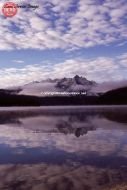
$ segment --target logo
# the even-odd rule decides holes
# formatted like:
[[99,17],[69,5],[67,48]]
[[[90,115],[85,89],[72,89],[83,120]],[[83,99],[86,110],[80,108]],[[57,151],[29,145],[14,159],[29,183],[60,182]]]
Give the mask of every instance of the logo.
[[6,2],[2,8],[2,11],[4,15],[4,16],[8,17],[12,17],[16,15],[17,13],[17,9],[18,11],[17,6],[15,3],[11,2],[7,2],[7,4]]

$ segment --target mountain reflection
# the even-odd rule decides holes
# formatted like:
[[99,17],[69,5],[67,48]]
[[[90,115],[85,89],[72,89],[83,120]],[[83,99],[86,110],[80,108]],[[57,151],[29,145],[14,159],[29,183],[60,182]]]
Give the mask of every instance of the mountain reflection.
[[89,124],[87,123],[86,127],[84,124],[84,127],[80,127],[80,123],[78,123],[78,124],[75,128],[75,125],[73,128],[73,124],[71,122],[61,121],[63,120],[59,121],[56,125],[56,127],[60,133],[68,134],[72,134],[71,133],[75,135],[77,137],[83,136],[83,135],[87,134],[88,131],[92,131],[96,129],[94,128],[96,127],[92,126],[93,125],[89,123]]
[[[97,190],[102,189],[107,190],[105,187],[113,184],[118,185],[127,181],[127,124],[126,126],[127,118],[127,112],[123,109],[89,110],[83,109],[78,111],[73,109],[60,111],[56,109],[49,112],[44,110],[31,110],[29,111],[24,110],[0,112],[0,169],[1,175],[6,176],[4,179],[0,177],[1,181],[0,186],[1,189],[43,189],[60,189],[58,190],[67,189],[84,189]],[[15,180],[15,176],[18,178]]]
[[[7,124],[8,124],[8,126],[22,127],[26,129],[28,128],[32,130],[36,133],[46,133],[44,132],[51,133],[58,133],[69,134],[73,134],[77,137],[79,137],[86,134],[90,131],[96,130],[96,128],[91,122],[92,118],[89,119],[90,115],[89,114],[87,115],[83,113],[79,113],[76,115],[66,114],[68,115],[60,115],[56,116],[50,115],[44,116],[46,115],[38,115],[40,116],[33,115],[25,116],[23,115],[19,116],[18,117],[16,113],[12,115],[7,113],[8,114],[4,113],[5,114],[1,114],[0,121],[0,125]],[[97,115],[92,116],[95,118],[96,116]],[[52,126],[50,122],[50,121],[52,121]],[[44,129],[46,128],[47,130]]]

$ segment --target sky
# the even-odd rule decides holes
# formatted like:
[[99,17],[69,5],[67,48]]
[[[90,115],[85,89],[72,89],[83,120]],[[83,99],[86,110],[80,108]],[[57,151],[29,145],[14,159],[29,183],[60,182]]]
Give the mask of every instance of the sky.
[[29,9],[18,8],[17,14],[13,17],[5,17],[2,12],[2,8],[4,3],[9,1],[1,0],[0,3],[0,79],[0,87],[4,87],[24,84],[33,81],[49,78],[53,78],[72,77],[77,74],[97,82],[120,81],[127,80],[127,0],[64,0],[66,1],[58,0],[38,0],[30,1],[12,0],[19,5],[27,5],[29,2],[32,6],[37,4],[38,8],[34,10],[29,8]]

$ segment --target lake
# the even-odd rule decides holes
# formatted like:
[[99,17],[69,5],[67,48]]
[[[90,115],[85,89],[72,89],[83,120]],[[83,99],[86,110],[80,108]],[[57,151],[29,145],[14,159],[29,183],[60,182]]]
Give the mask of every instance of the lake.
[[79,190],[111,190],[119,189],[123,190],[127,189],[127,106],[102,106],[98,107],[94,106],[80,106],[54,107],[48,106],[50,107],[42,107],[20,108],[16,107],[12,108],[0,108],[0,190]]

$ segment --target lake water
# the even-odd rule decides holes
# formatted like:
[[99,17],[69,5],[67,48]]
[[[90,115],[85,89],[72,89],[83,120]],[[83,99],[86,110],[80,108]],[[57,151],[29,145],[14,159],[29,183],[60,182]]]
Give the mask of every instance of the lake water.
[[17,108],[0,108],[0,190],[79,190],[100,190],[121,189],[125,190],[127,187],[127,106],[122,107],[118,106],[110,107],[106,106],[100,107],[93,106],[83,107],[78,106],[76,107],[70,106],[72,107],[61,107]]

